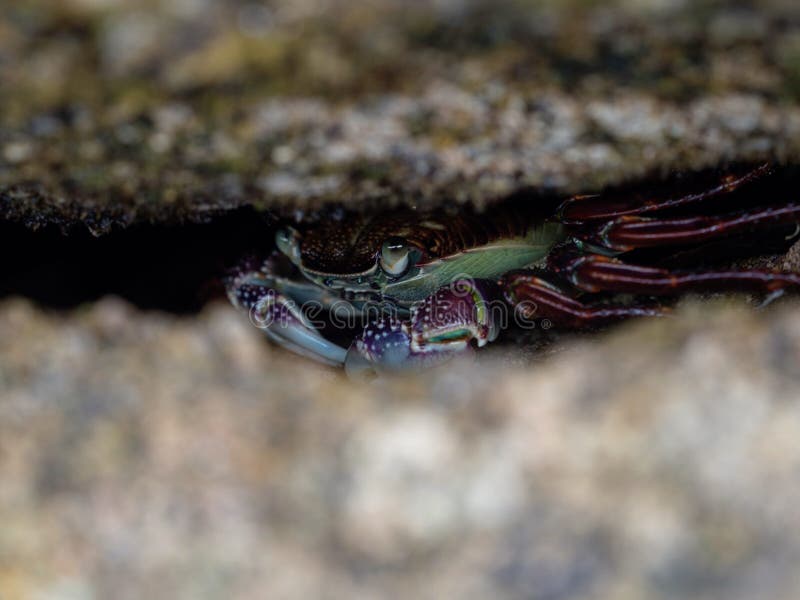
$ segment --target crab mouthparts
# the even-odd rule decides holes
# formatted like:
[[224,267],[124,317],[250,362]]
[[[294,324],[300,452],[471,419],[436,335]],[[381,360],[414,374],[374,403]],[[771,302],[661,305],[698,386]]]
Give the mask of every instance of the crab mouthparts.
[[304,270],[304,275],[316,283],[328,289],[356,292],[375,290],[378,285],[377,274],[377,267],[358,273],[350,274],[333,274],[329,273]]

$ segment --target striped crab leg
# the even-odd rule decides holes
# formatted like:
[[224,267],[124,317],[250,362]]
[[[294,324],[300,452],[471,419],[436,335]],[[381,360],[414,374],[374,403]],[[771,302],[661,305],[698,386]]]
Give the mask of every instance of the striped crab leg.
[[559,325],[579,328],[605,325],[612,322],[637,317],[661,317],[669,314],[669,309],[662,307],[627,305],[596,305],[583,302],[563,289],[529,271],[518,271],[505,275],[502,281],[504,297],[509,304],[522,313],[524,319],[533,319],[546,318]]
[[558,210],[558,220],[565,224],[575,225],[615,219],[622,216],[639,215],[698,204],[732,193],[739,188],[762,179],[773,173],[771,164],[763,164],[754,168],[739,172],[728,172],[721,176],[710,174],[700,178],[693,178],[690,188],[666,197],[661,197],[647,193],[609,194],[573,196],[561,204]]

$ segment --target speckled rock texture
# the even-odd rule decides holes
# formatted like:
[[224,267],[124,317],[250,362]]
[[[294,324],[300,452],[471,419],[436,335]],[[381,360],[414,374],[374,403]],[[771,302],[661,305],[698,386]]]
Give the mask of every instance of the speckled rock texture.
[[[788,298],[757,312],[731,298],[680,303],[675,318],[626,324],[592,336],[558,337],[540,353],[534,345],[494,344],[470,361],[404,377],[361,382],[282,352],[228,305],[212,303],[196,316],[143,311],[111,296],[61,312],[8,296],[0,300],[0,600],[353,599],[796,599],[800,578],[800,304]],[[212,262],[195,232],[168,246],[163,239],[185,222],[202,222],[246,206],[265,212],[303,212],[334,200],[353,209],[466,202],[482,207],[512,194],[523,199],[596,190],[629,181],[652,182],[671,171],[768,160],[800,165],[800,4],[795,0],[564,0],[371,0],[233,0],[6,0],[0,9],[0,219],[37,227],[53,224],[85,238],[69,256],[87,257],[89,242],[131,240],[130,257],[158,262],[145,248],[157,231],[171,251],[159,272],[165,298],[181,259]],[[59,270],[59,242],[17,226],[33,258],[13,272],[19,285],[42,276],[56,289],[75,268]],[[786,254],[756,257],[746,264],[800,271],[800,242]],[[144,287],[154,284],[129,260],[113,267]],[[168,224],[95,238],[113,229],[146,223]],[[103,286],[62,298],[93,299]],[[17,265],[19,250],[10,247],[2,264]]]
[[733,161],[800,159],[800,5],[794,0],[754,0],[746,2],[591,1],[407,1],[278,0],[265,4],[242,0],[220,3],[205,0],[159,1],[6,1],[0,21],[0,215],[33,225],[83,222],[97,233],[132,222],[198,220],[248,203],[261,208],[313,207],[332,199],[355,207],[470,202],[480,205],[530,187],[562,193],[595,191],[603,186],[679,168],[697,169]]
[[108,299],[70,315],[44,314],[23,300],[0,304],[0,586],[3,599],[348,598],[514,598],[581,599],[666,598],[793,599],[800,584],[800,394],[800,310],[792,302],[762,314],[729,306],[685,306],[676,320],[630,324],[614,333],[575,344],[530,369],[494,366],[490,357],[413,377],[358,383],[269,347],[257,332],[225,305],[214,305],[192,320],[138,312],[120,301]]

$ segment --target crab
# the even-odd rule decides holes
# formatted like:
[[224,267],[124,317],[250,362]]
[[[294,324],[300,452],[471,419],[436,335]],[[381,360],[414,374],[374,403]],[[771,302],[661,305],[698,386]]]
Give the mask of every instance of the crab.
[[[702,209],[725,199],[733,190],[770,175],[769,164],[703,179],[700,187],[665,197],[643,198],[637,194],[569,197],[553,210],[532,210],[533,202],[510,202],[491,207],[483,213],[463,208],[422,211],[401,209],[369,215],[330,211],[316,221],[287,224],[276,231],[275,249],[264,258],[247,258],[225,280],[228,298],[273,340],[296,353],[330,365],[343,366],[352,374],[421,368],[436,365],[491,342],[512,323],[533,325],[544,318],[554,325],[577,328],[594,327],[630,317],[664,317],[671,311],[668,303],[654,302],[652,297],[673,296],[686,292],[747,291],[764,294],[768,301],[788,290],[800,289],[800,274],[760,269],[673,270],[646,258],[646,249],[686,249],[743,233],[800,225],[800,205],[789,203],[706,215]],[[693,216],[680,215],[682,210],[693,207]]]

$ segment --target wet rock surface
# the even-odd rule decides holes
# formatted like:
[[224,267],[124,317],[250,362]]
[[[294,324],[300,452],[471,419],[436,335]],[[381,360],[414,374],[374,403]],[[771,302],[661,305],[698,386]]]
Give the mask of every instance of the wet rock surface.
[[295,1],[210,3],[202,2],[12,2],[0,17],[0,212],[4,216],[33,225],[82,222],[98,234],[134,222],[199,220],[246,204],[260,207],[312,207],[332,199],[356,207],[470,202],[480,205],[531,187],[563,193],[596,191],[603,186],[681,168],[698,169],[731,161],[799,159],[800,117],[796,102],[800,89],[800,13],[794,1],[765,0],[729,5],[712,2],[443,2],[439,3]]
[[800,313],[792,302],[762,314],[729,306],[685,306],[676,320],[631,324],[613,333],[571,345],[532,369],[496,365],[491,357],[412,377],[360,383],[273,349],[229,307],[215,304],[194,320],[140,312],[112,298],[70,314],[45,314],[24,301],[5,301],[0,308],[0,519],[0,586],[4,598],[305,598],[309,597],[612,598],[792,598],[797,588],[800,433]]

